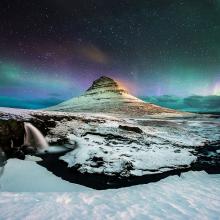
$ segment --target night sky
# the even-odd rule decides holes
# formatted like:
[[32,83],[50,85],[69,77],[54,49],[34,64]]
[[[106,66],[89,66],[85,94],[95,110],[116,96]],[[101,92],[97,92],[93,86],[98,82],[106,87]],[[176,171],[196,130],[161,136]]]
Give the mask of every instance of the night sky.
[[220,95],[220,0],[105,0],[24,0],[0,0],[0,105],[20,107],[22,103],[26,103],[26,107],[35,108],[54,104],[80,94],[98,77],[102,75],[111,76],[122,82],[131,93],[140,97],[169,95],[184,97],[197,95],[201,96]]

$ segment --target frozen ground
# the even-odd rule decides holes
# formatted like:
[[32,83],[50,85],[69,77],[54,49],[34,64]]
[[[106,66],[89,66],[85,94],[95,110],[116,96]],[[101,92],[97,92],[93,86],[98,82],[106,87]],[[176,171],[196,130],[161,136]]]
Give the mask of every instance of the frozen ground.
[[119,175],[124,177],[133,176],[141,176],[151,174],[161,173],[168,171],[190,167],[193,162],[197,161],[200,149],[206,149],[207,145],[214,144],[215,148],[212,153],[216,162],[219,156],[218,151],[220,147],[218,142],[220,141],[220,119],[207,116],[183,113],[178,115],[174,114],[157,114],[142,118],[128,118],[117,115],[110,115],[102,113],[71,113],[63,112],[33,111],[18,109],[0,108],[0,117],[17,117],[26,121],[28,120],[41,130],[46,128],[46,138],[51,145],[67,145],[74,150],[59,158],[67,163],[69,167],[75,168],[81,173],[92,173],[108,175]]
[[[4,176],[0,180],[3,191],[14,191],[14,193],[8,192],[0,192],[0,219],[7,220],[17,220],[24,219],[28,220],[69,219],[101,219],[123,219],[127,220],[132,219],[195,219],[219,219],[220,213],[220,174],[209,175],[203,171],[199,172],[189,172],[185,173],[180,176],[172,176],[155,183],[143,185],[134,186],[126,188],[106,190],[102,191],[92,190],[83,186],[68,183],[57,177],[52,176],[50,172],[31,161],[23,161],[11,158],[5,168]],[[47,193],[40,193],[45,190],[45,185],[48,191],[73,191],[62,193],[55,192]],[[32,193],[22,192],[24,191],[32,191]],[[33,192],[40,191],[36,193]]]
[[[16,220],[25,219],[30,220],[65,219],[126,219],[220,219],[220,174],[210,175],[203,171],[197,172],[190,171],[179,176],[171,176],[154,183],[121,188],[120,189],[96,190],[65,181],[54,175],[45,168],[35,163],[40,159],[33,156],[26,156],[26,160],[9,159],[0,178],[0,220]],[[61,141],[74,149],[70,152],[65,154],[61,159],[66,161],[70,167],[78,166],[78,171],[84,173],[103,173],[109,175],[117,173],[125,177],[132,175],[140,176],[145,174],[158,173],[187,166],[200,157],[196,150],[206,148],[208,143],[217,143],[220,139],[220,124],[219,119],[204,117],[171,118],[167,115],[161,115],[145,118],[129,118],[114,116],[108,116],[104,114],[70,113],[16,110],[1,108],[0,116],[4,118],[19,118],[32,123],[36,126],[46,126],[48,130],[45,136],[49,142],[55,144]],[[213,154],[219,155],[219,144],[212,153],[211,161]],[[55,152],[60,149],[52,147],[50,152]]]
[[[160,173],[166,171],[190,166],[191,163],[196,161],[197,157],[196,149],[201,148],[205,148],[205,144],[214,142],[220,140],[220,121],[216,119],[199,118],[195,119],[191,118],[183,119],[172,119],[164,117],[155,119],[150,118],[144,119],[130,119],[115,117],[108,118],[104,116],[93,116],[93,121],[85,123],[85,121],[75,120],[65,120],[57,122],[55,127],[51,129],[47,136],[48,141],[56,141],[65,137],[70,144],[75,145],[75,149],[60,158],[68,163],[68,167],[78,167],[78,171],[82,173],[98,173],[110,175],[119,174],[122,176],[140,176],[153,173]],[[91,119],[90,115],[83,115],[84,118]]]
[[0,191],[20,192],[24,192],[22,191],[29,192],[70,192],[85,188],[87,187],[82,187],[78,185],[75,185],[61,179],[61,178],[57,177],[47,170],[46,168],[42,167],[36,163],[37,157],[26,157],[26,160],[13,159],[9,159],[6,164],[4,168],[3,174],[0,178]]

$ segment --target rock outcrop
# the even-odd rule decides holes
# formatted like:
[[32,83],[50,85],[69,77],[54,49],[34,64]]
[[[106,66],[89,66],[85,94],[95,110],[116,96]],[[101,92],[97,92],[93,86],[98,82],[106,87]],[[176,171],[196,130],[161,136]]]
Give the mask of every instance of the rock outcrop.
[[[19,148],[23,143],[23,122],[30,122],[40,130],[45,136],[50,145],[60,146],[61,145],[67,147],[69,152],[53,154],[48,153],[44,156],[41,156],[43,160],[40,164],[55,174],[71,182],[83,184],[98,189],[119,187],[149,182],[156,181],[169,175],[179,174],[184,171],[191,170],[204,170],[210,173],[220,173],[220,150],[219,146],[220,134],[220,125],[219,118],[213,118],[209,116],[202,115],[174,118],[159,115],[149,116],[145,118],[132,118],[109,116],[109,114],[77,113],[29,110],[0,108],[0,120],[1,124],[0,137],[0,148],[17,150],[9,150],[10,157],[17,157],[21,158],[26,154],[31,154],[30,149],[24,146]],[[11,140],[13,140],[13,148],[11,148]]]
[[25,132],[24,127],[24,123],[15,119],[10,119],[8,120],[0,120],[0,146],[5,153],[7,157],[14,157],[16,154],[16,157],[23,157],[22,153],[20,152],[20,148],[22,145],[24,141],[24,134]]
[[94,81],[91,87],[82,95],[78,97],[70,99],[55,106],[48,108],[47,110],[57,111],[76,112],[102,112],[106,113],[119,114],[133,116],[142,116],[150,114],[167,113],[177,113],[176,111],[158,106],[154,105],[150,103],[147,103],[132,95],[127,92],[119,83],[112,79],[105,76],[103,76],[98,79]]

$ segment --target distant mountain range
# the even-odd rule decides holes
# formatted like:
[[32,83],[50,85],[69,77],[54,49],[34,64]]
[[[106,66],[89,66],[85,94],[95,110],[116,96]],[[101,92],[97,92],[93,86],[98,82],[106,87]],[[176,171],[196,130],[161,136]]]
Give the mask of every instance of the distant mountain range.
[[[162,96],[143,96],[137,98],[133,96],[132,97],[139,101],[144,100],[142,101],[148,102],[164,107],[184,111],[194,112],[209,113],[220,113],[220,96],[213,95],[207,96],[200,96],[196,95],[183,98],[184,97],[179,97],[172,95],[164,95]],[[58,105],[60,103],[64,102],[65,100],[59,98],[53,97],[45,99],[44,98],[40,99],[23,99],[14,97],[0,96],[0,107],[24,108],[27,109],[39,109],[46,108],[52,106]],[[125,90],[124,93],[128,94]]]
[[149,102],[165,107],[183,111],[195,112],[206,113],[220,113],[220,96],[213,95],[207,96],[197,96],[197,95],[186,97],[185,98],[169,95],[165,95],[161,96],[156,96],[140,97],[143,101]]
[[50,98],[46,98],[30,99],[24,99],[15,97],[5,96],[0,96],[0,107],[8,107],[15,108],[32,109],[40,109],[55,105],[65,100],[62,99],[54,98],[55,97]]

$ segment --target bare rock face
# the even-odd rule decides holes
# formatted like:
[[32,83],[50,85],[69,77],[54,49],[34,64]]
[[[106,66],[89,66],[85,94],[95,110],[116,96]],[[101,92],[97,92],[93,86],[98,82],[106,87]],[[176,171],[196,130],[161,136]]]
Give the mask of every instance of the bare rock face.
[[12,156],[16,153],[17,155],[20,153],[18,152],[23,143],[24,139],[24,134],[25,132],[24,127],[24,123],[20,121],[14,119],[10,119],[8,120],[0,120],[0,146],[5,153],[6,153],[7,157],[14,157]]
[[169,113],[177,113],[176,111],[158,106],[154,105],[150,103],[147,103],[132,95],[127,92],[119,83],[112,79],[105,76],[103,76],[98,79],[94,81],[91,87],[82,95],[78,97],[70,99],[55,106],[48,108],[48,110],[56,111],[77,112],[102,112],[106,113],[119,114],[131,116],[143,116],[148,114]]
[[105,76],[103,76],[98,79],[94,81],[92,85],[86,92],[87,95],[94,95],[94,94],[98,95],[101,90],[102,88],[103,90],[103,92],[110,92],[117,93],[121,95],[124,93],[128,93],[127,91],[119,86],[117,82],[110,78]]

